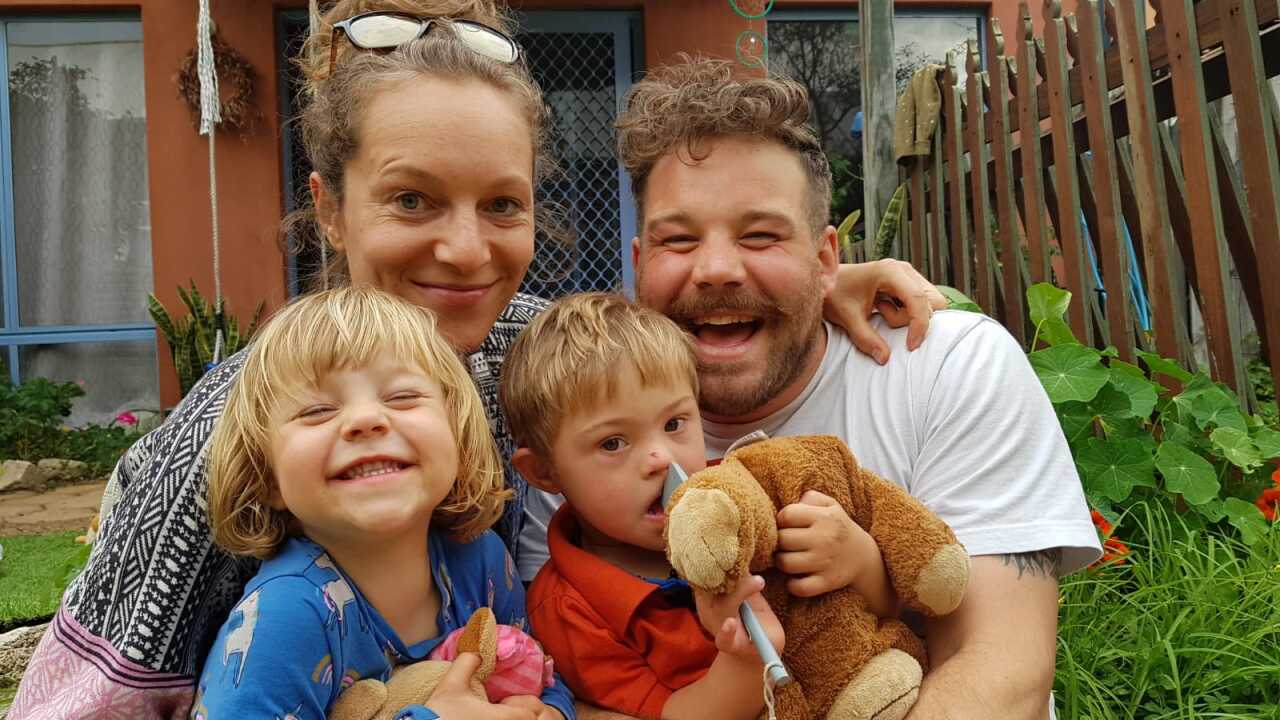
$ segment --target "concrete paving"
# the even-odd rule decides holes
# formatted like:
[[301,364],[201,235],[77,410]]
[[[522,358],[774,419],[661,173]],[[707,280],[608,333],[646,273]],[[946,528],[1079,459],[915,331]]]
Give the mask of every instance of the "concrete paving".
[[106,481],[62,486],[44,492],[24,491],[0,493],[0,537],[36,534],[73,530],[85,531],[91,519],[98,512]]

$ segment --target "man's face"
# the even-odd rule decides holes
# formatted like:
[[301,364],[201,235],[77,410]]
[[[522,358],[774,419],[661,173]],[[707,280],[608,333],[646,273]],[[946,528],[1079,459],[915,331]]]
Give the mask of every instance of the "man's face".
[[822,302],[833,285],[837,263],[835,232],[829,228],[815,239],[808,214],[808,183],[799,155],[776,142],[744,137],[725,137],[696,149],[708,157],[695,163],[673,152],[657,162],[647,182],[641,236],[633,240],[633,258],[637,273],[637,296],[642,302],[666,314],[694,335],[703,411],[710,416],[727,419],[747,417],[799,381],[822,337]]

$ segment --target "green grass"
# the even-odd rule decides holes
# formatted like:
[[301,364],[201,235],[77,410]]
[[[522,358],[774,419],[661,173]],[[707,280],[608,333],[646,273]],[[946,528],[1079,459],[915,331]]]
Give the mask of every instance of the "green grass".
[[[1122,523],[1144,540],[1131,542],[1130,564],[1081,573],[1063,582],[1055,694],[1061,718],[1172,720],[1210,718],[1280,719],[1280,531],[1273,531],[1252,548],[1212,530],[1190,528],[1175,514],[1155,504],[1136,506]],[[1123,528],[1117,533],[1128,542]]]
[[74,531],[44,535],[0,538],[0,544],[4,549],[4,557],[0,561],[0,632],[50,616],[56,611],[65,587],[87,560],[90,548],[74,541],[78,533]]

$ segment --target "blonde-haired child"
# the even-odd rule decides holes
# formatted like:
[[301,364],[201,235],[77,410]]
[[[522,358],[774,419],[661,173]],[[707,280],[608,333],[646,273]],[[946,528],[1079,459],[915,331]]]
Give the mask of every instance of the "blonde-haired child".
[[[398,298],[369,288],[343,288],[307,296],[285,307],[264,327],[251,348],[211,441],[209,511],[215,542],[232,552],[265,560],[220,631],[205,664],[191,716],[197,718],[324,718],[343,689],[363,677],[386,680],[394,666],[423,659],[479,607],[491,606],[499,623],[524,627],[524,592],[501,540],[487,529],[497,520],[509,495],[481,401],[469,375],[426,311]],[[537,696],[516,696],[495,707],[468,693],[467,682],[476,662],[467,657],[432,696],[427,705],[403,708],[396,718],[573,718],[572,698],[562,683],[555,682]]]

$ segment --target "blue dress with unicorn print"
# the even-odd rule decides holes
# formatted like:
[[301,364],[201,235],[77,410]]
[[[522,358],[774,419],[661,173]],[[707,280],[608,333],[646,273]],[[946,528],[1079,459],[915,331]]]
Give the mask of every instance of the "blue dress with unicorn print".
[[[342,690],[361,678],[388,679],[394,666],[423,660],[452,631],[465,625],[472,613],[484,605],[492,608],[498,623],[527,628],[524,589],[502,541],[491,530],[469,544],[457,542],[431,531],[428,546],[433,579],[441,595],[437,637],[408,647],[320,546],[305,537],[290,538],[278,554],[264,563],[219,631],[200,676],[190,717],[194,720],[221,720],[225,718],[271,718],[275,720],[324,720]],[[575,719],[572,695],[557,675],[553,685],[543,690],[540,698],[570,720]],[[428,708],[416,705],[399,710],[397,719],[429,720],[438,716]]]

